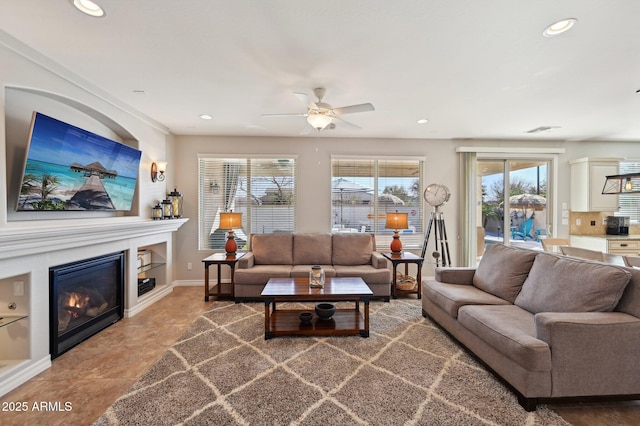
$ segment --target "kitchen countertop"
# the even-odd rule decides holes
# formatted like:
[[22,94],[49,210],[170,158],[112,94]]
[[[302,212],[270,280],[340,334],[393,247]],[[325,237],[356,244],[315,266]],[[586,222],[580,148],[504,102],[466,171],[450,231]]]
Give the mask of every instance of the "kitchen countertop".
[[640,239],[640,235],[635,234],[631,235],[620,235],[598,234],[593,235],[583,234],[573,234],[569,236],[583,237],[598,238],[610,240],[627,240],[631,239],[633,240]]

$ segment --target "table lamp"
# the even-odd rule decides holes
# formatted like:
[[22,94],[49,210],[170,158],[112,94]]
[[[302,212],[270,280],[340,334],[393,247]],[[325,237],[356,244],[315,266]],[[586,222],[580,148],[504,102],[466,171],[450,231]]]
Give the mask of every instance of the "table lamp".
[[390,229],[394,229],[393,239],[390,246],[391,252],[395,254],[400,254],[402,251],[402,244],[400,240],[399,233],[399,229],[408,229],[408,213],[400,213],[397,211],[395,212],[386,214],[386,221],[385,228]]
[[233,229],[237,229],[242,227],[242,213],[240,213],[229,211],[231,212],[220,212],[220,222],[219,229],[228,230],[227,240],[225,245],[225,249],[228,255],[235,255],[237,250],[237,245],[235,241],[235,238]]

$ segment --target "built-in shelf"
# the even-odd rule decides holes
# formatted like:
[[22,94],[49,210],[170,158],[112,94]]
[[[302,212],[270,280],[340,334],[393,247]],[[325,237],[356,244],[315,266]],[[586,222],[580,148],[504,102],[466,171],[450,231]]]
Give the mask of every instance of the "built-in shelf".
[[164,264],[166,263],[151,263],[140,267],[137,269],[138,273],[139,274],[143,273],[155,268],[166,265]]
[[27,315],[0,315],[0,327],[3,327],[10,324],[25,318],[27,318]]

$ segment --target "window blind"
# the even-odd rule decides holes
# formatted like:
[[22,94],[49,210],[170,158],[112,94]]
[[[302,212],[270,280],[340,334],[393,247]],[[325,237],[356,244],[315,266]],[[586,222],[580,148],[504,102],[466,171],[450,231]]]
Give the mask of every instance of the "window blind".
[[242,213],[242,229],[235,230],[236,240],[239,247],[245,247],[249,234],[260,233],[295,232],[296,184],[296,157],[262,158],[249,157],[238,158],[199,157],[199,249],[224,249],[226,230],[219,229],[219,212],[233,211]]
[[[640,222],[640,196],[637,194],[619,194],[619,210],[617,215],[630,217],[631,222],[637,223]],[[640,172],[640,161],[636,161],[632,162],[628,161],[624,161],[619,164],[619,174],[636,173]]]
[[417,248],[422,246],[424,215],[422,198],[424,159],[408,158],[395,158],[385,159],[365,157],[355,158],[332,158],[332,232],[367,232],[376,234],[376,241],[379,246],[388,246],[392,238],[393,230],[385,228],[386,213],[397,212],[408,213],[410,229],[401,231],[401,238],[404,248]]

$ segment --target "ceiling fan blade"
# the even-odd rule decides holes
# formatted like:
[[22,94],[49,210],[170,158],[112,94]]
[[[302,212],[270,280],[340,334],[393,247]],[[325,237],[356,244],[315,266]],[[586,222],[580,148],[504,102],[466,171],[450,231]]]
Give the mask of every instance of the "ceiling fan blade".
[[307,94],[298,92],[294,92],[293,94],[298,98],[300,102],[301,102],[306,106],[308,106],[310,102],[309,103],[309,98]]
[[306,113],[283,113],[279,114],[261,114],[262,117],[282,117],[301,116],[308,116],[308,114]]
[[303,129],[298,133],[301,135],[305,135],[310,133],[314,130],[316,130],[308,124],[303,127]]
[[347,121],[337,116],[332,116],[332,118],[338,121],[341,128],[342,127],[347,128],[351,130],[362,130],[362,128],[361,127]]
[[374,106],[370,103],[363,103],[365,104],[360,104],[335,108],[332,109],[333,113],[337,115],[353,113],[373,111],[375,110]]

